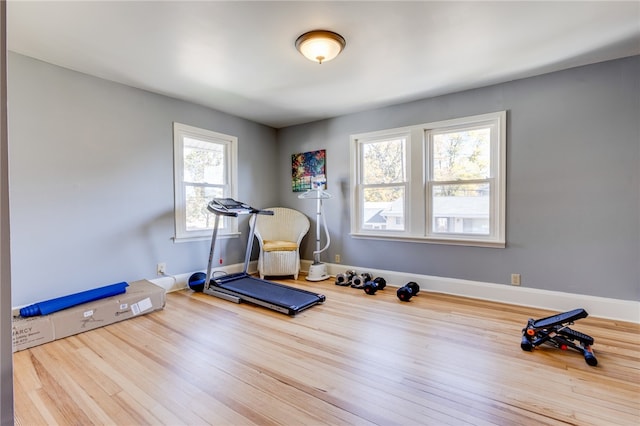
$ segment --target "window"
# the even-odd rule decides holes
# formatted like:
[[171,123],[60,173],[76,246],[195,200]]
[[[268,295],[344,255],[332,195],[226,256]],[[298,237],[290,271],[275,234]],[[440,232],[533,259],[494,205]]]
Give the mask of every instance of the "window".
[[404,231],[404,216],[405,208],[404,201],[406,197],[408,183],[406,179],[406,156],[405,149],[407,138],[406,134],[369,140],[361,145],[361,193],[359,197],[363,200],[360,213],[363,229],[377,229],[391,231]]
[[[210,238],[214,223],[215,216],[207,211],[208,202],[217,197],[236,197],[237,138],[230,136],[174,122],[174,168],[175,190],[175,240],[206,237]],[[237,234],[237,221],[225,217],[220,221],[219,236]]]
[[352,164],[352,201],[354,214],[351,225],[352,236],[362,237],[485,246],[505,247],[505,205],[506,111],[351,136]]

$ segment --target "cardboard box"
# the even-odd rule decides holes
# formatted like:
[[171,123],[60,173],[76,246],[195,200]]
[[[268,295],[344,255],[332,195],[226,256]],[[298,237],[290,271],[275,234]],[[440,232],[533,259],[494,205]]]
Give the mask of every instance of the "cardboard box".
[[23,318],[19,316],[13,318],[12,330],[13,338],[13,352],[22,350],[114,323],[164,308],[166,299],[165,289],[145,280],[129,283],[125,293],[101,299],[72,307],[47,315]]

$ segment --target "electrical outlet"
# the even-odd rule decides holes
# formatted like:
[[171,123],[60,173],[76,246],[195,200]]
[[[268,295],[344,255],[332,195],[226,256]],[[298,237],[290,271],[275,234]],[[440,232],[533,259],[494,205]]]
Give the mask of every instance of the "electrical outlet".
[[520,286],[521,282],[521,275],[519,274],[511,274],[511,284],[515,286]]
[[335,257],[335,263],[341,263],[341,256],[340,254],[336,254]]
[[157,274],[158,276],[165,275],[166,271],[166,263],[162,262],[157,264]]

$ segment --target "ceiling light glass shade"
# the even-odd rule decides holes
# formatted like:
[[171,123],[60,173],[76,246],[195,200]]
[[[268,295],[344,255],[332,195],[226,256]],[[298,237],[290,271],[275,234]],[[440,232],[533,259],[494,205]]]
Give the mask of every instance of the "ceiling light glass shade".
[[314,30],[301,35],[296,41],[295,46],[304,56],[313,61],[320,63],[332,60],[342,51],[346,44],[345,39],[340,35],[331,31],[321,30]]

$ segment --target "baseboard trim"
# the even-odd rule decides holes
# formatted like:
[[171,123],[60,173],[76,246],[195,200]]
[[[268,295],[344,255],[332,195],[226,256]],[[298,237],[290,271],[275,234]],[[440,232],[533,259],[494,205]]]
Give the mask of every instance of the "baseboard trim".
[[[182,290],[188,287],[188,280],[191,275],[197,272],[206,272],[206,270],[200,270],[182,274],[172,275],[167,275],[148,280],[149,281],[163,288],[168,292]],[[228,265],[221,267],[213,268],[214,275],[216,272],[229,273],[227,274],[242,272],[244,265],[245,264],[240,263],[236,264]],[[253,273],[257,272],[257,260],[249,263],[248,269],[249,273]]]
[[[566,311],[577,308],[583,308],[593,317],[636,323],[640,323],[640,302],[569,293],[492,283],[466,280],[374,269],[365,269],[348,265],[327,263],[329,274],[333,276],[351,269],[358,271],[366,271],[375,276],[383,276],[391,287],[398,287],[410,281],[414,281],[420,285],[421,291],[441,293],[477,299],[555,311]],[[304,259],[301,264],[303,274],[312,262]]]
[[[425,275],[375,269],[364,269],[375,276],[381,276],[385,278],[391,287],[398,287],[410,281],[414,281],[420,285],[421,291],[447,294],[477,299],[555,311],[566,311],[577,308],[583,308],[593,317],[636,323],[640,323],[640,302],[546,290],[534,289],[525,287]],[[188,273],[160,277],[148,280],[164,288],[168,292],[180,290],[188,287],[188,279],[193,273],[202,271],[195,271]],[[348,265],[327,263],[328,273],[332,276],[350,269],[362,272],[363,268]],[[242,272],[243,264],[234,264],[213,269],[217,272],[234,273]],[[301,271],[304,275],[313,261],[301,260]],[[249,273],[257,273],[257,261],[249,263]]]

